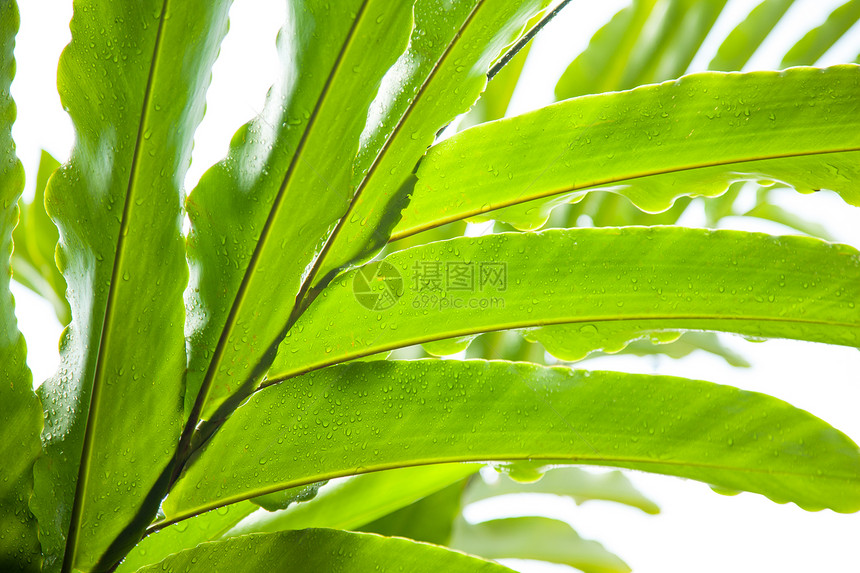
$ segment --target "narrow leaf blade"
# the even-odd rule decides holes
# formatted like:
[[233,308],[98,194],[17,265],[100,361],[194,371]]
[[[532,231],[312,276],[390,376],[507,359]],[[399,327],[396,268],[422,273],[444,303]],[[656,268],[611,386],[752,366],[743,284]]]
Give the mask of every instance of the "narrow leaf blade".
[[17,327],[14,299],[9,288],[11,274],[10,259],[13,250],[12,233],[18,218],[17,203],[24,185],[24,170],[16,155],[11,130],[17,111],[10,93],[10,86],[15,72],[14,45],[19,23],[17,4],[13,1],[0,4],[0,207],[0,331],[0,456],[3,461],[2,478],[0,482],[0,568],[4,571],[38,571],[40,567],[40,552],[36,521],[27,505],[33,489],[32,465],[40,451],[39,433],[42,426],[42,409],[32,387],[32,375],[26,364],[26,347],[24,339]]
[[389,538],[367,533],[356,533],[326,529],[308,529],[272,534],[256,534],[204,545],[172,555],[160,563],[138,570],[142,573],[180,572],[191,569],[203,571],[256,571],[273,570],[285,573],[304,573],[308,571],[329,571],[335,573],[363,573],[370,570],[385,573],[404,571],[419,573],[436,573],[440,571],[455,573],[503,573],[512,571],[503,566],[436,546],[398,538]]
[[[398,467],[460,461],[528,459],[622,467],[694,479],[726,488],[760,493],[778,502],[793,502],[810,511],[826,507],[843,512],[860,511],[860,450],[854,442],[819,419],[772,397],[706,382],[667,377],[540,367],[524,363],[420,360],[355,363],[319,371],[292,382],[263,389],[237,410],[190,464],[163,506],[168,520],[175,521],[215,507],[271,491],[333,477]],[[356,410],[362,413],[341,426],[337,422]],[[292,430],[300,425],[308,432]],[[312,451],[314,456],[296,455]]]
[[61,231],[56,260],[68,283],[72,320],[61,340],[61,369],[38,390],[46,409],[45,454],[36,465],[33,510],[40,519],[46,571],[81,569],[108,568],[139,538],[162,498],[180,426],[185,359],[183,292],[187,283],[180,191],[190,156],[194,130],[202,117],[210,71],[226,28],[230,0],[99,2],[77,0],[71,24],[72,40],[60,59],[58,82],[61,98],[74,123],[77,139],[70,160],[51,178],[46,194],[47,209]]
[[[540,339],[556,357],[575,359],[602,348],[619,349],[628,340],[650,333],[684,330],[714,330],[756,337],[790,338],[860,347],[860,255],[854,248],[804,237],[773,237],[763,234],[668,227],[552,229],[537,233],[512,233],[447,240],[397,252],[368,267],[347,273],[330,285],[283,342],[267,384],[322,367],[402,347],[444,339],[460,339],[483,332],[530,328],[529,337]],[[384,279],[374,282],[381,290],[362,293],[354,282],[360,271],[370,275],[375,267],[385,269]],[[455,282],[447,274],[459,272],[462,276]],[[463,276],[475,279],[471,286],[464,283]],[[331,327],[332,316],[338,316],[336,329]]]
[[[679,196],[718,196],[737,180],[779,181],[804,193],[824,188],[838,192],[848,204],[860,204],[858,159],[860,143],[860,66],[846,65],[824,69],[796,68],[784,72],[714,73],[693,74],[676,81],[629,91],[574,99],[519,116],[469,129],[433,147],[421,165],[413,197],[393,235],[395,239],[455,220],[482,215],[515,224],[521,228],[535,228],[545,223],[549,213],[536,208],[548,198],[561,203],[591,190],[606,189],[626,196],[639,208],[652,213],[668,209]],[[495,210],[529,202],[534,203],[506,212]]]

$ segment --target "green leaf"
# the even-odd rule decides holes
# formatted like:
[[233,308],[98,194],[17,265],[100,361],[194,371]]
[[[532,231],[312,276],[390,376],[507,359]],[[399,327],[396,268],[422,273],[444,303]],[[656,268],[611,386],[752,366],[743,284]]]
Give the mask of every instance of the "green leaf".
[[34,199],[29,203],[19,200],[20,219],[13,236],[15,247],[12,262],[14,279],[49,301],[53,306],[58,319],[65,326],[71,318],[69,305],[65,297],[66,287],[65,280],[57,267],[54,257],[59,235],[58,231],[45,209],[44,194],[48,179],[59,166],[59,162],[46,152],[42,151],[37,175]]
[[[717,53],[709,64],[709,69],[716,71],[740,71],[792,5],[795,0],[764,0],[754,8],[742,22],[732,30],[720,46]],[[802,65],[812,65],[815,61],[805,61]]]
[[12,139],[11,128],[16,116],[16,108],[10,93],[10,86],[15,73],[14,46],[19,23],[17,3],[5,2],[0,5],[0,207],[0,331],[0,444],[0,459],[4,460],[0,484],[0,570],[12,572],[21,571],[38,571],[40,567],[40,552],[36,522],[27,505],[33,489],[32,466],[40,450],[39,432],[42,426],[42,410],[32,387],[32,376],[26,364],[26,347],[24,339],[17,327],[14,301],[9,286],[11,274],[10,259],[13,250],[12,233],[18,218],[17,203],[24,185],[23,168],[15,153],[15,145]]
[[283,511],[272,513],[258,513],[244,521],[226,533],[225,538],[249,533],[270,532],[313,527],[324,527],[342,529],[355,529],[408,505],[478,471],[480,464],[443,464],[424,467],[408,467],[359,475],[323,488],[317,497],[309,503],[294,505]]
[[260,510],[259,506],[249,501],[244,501],[208,512],[155,532],[141,540],[131,551],[117,568],[116,573],[133,573],[144,566],[159,562],[171,555],[183,550],[193,548],[203,543],[218,540],[229,530],[253,512]]
[[726,5],[728,0],[669,0],[664,11],[658,9],[652,12],[652,18],[658,18],[659,29],[655,33],[646,28],[641,38],[646,44],[633,52],[631,60],[621,84],[615,89],[627,89],[649,83],[655,83],[679,77],[686,71]]
[[415,540],[444,546],[449,543],[454,523],[461,509],[460,499],[463,489],[462,480],[407,506],[362,526],[361,531],[388,536],[404,537]]
[[[605,348],[621,330],[626,337],[669,330],[714,330],[758,337],[790,338],[860,347],[860,254],[853,248],[804,237],[772,237],[764,234],[669,227],[554,229],[538,233],[514,233],[448,240],[398,252],[383,259],[393,275],[403,276],[402,296],[386,311],[366,308],[353,292],[356,270],[345,274],[327,288],[284,341],[266,384],[319,368],[405,346],[497,330],[547,328],[543,333],[531,332],[530,337],[557,343],[546,349],[558,356],[582,355],[586,348]],[[446,268],[472,269],[476,276],[472,291],[446,289]],[[430,271],[442,269],[439,284],[429,284]]]
[[465,490],[462,502],[466,505],[489,498],[503,495],[527,493],[536,494],[548,494],[571,497],[578,505],[590,500],[602,500],[611,501],[635,507],[649,514],[659,514],[659,507],[635,488],[622,472],[616,471],[597,474],[573,467],[561,467],[548,470],[538,481],[527,483],[516,482],[506,477],[501,478],[491,484],[483,480],[473,480]]
[[860,19],[860,0],[851,0],[841,5],[832,12],[824,23],[808,32],[799,42],[792,47],[782,60],[780,67],[785,68],[801,65],[810,65],[816,62]]
[[450,547],[492,559],[522,559],[539,560],[568,565],[587,573],[627,573],[632,570],[623,560],[603,547],[600,543],[582,538],[567,523],[554,519],[530,516],[492,520],[476,524],[471,524],[461,521],[455,529]]
[[615,14],[610,21],[593,35],[586,49],[568,66],[555,88],[556,99],[561,100],[583,95],[615,91],[620,87],[634,51],[642,52],[640,36],[658,0],[633,0],[632,4]]
[[33,512],[38,516],[46,571],[98,570],[110,567],[138,538],[155,513],[164,494],[180,426],[185,358],[183,291],[187,283],[180,191],[190,157],[194,130],[202,117],[211,68],[227,28],[228,0],[113,2],[76,0],[71,24],[72,40],[60,59],[58,78],[60,97],[74,124],[77,136],[71,159],[50,178],[45,206],[61,231],[56,260],[69,285],[72,320],[62,337],[60,370],[38,390],[45,406],[44,455],[36,464]]
[[610,22],[595,34],[586,50],[575,59],[565,72],[556,87],[556,99],[564,99],[582,95],[627,89],[648,83],[655,83],[678,77],[686,71],[726,4],[726,0],[669,0],[662,2],[651,0],[636,1],[615,15]]
[[334,5],[329,0],[304,0],[292,3],[278,40],[281,73],[269,93],[262,113],[235,133],[228,157],[205,173],[189,198],[188,209],[192,227],[187,246],[191,272],[188,329],[191,333],[188,380],[185,398],[186,432],[193,430],[199,418],[212,419],[226,414],[251,391],[267,368],[291,318],[304,274],[317,256],[334,224],[345,213],[352,194],[352,165],[368,110],[386,71],[405,47],[412,24],[412,0],[350,0]]
[[315,498],[318,493],[320,488],[328,482],[325,481],[271,493],[251,500],[255,504],[271,512],[287,509],[292,504],[310,501]]
[[683,332],[679,338],[671,342],[654,342],[653,339],[633,341],[619,353],[641,356],[651,356],[659,354],[676,359],[685,357],[697,350],[701,350],[723,359],[728,365],[745,368],[752,365],[741,355],[721,343],[717,335],[711,332]]
[[256,534],[204,545],[171,556],[160,563],[141,569],[139,573],[176,573],[190,571],[276,571],[283,573],[305,573],[311,571],[323,571],[335,573],[363,573],[370,571],[382,573],[407,571],[417,573],[457,572],[480,573],[503,573],[512,571],[503,566],[436,546],[398,538],[389,538],[367,533],[357,533],[326,529],[307,529],[271,534]]
[[177,521],[218,506],[266,493],[334,477],[396,467],[465,461],[525,459],[622,467],[694,479],[726,488],[760,493],[778,502],[793,502],[808,510],[828,508],[845,513],[860,509],[860,450],[850,439],[817,418],[772,397],[706,382],[667,377],[540,367],[524,363],[420,360],[355,363],[313,372],[300,379],[258,391],[235,412],[189,464],[163,507],[167,521]]
[[[597,189],[607,189],[626,196],[639,208],[653,213],[669,208],[678,196],[719,196],[732,182],[744,180],[776,180],[804,192],[825,188],[837,191],[850,204],[860,204],[858,153],[860,143],[860,66],[848,65],[823,69],[800,68],[779,72],[693,74],[676,81],[629,91],[574,99],[519,116],[472,128],[434,146],[420,166],[413,198],[392,238],[396,239],[448,222],[543,198],[566,199]],[[546,215],[534,206],[522,212],[489,215],[525,228],[534,228],[546,222]]]
[[503,359],[513,361],[520,361],[545,364],[545,350],[539,345],[526,340],[518,332],[504,331],[486,333],[478,336],[469,347],[466,352],[466,358]]
[[[468,112],[457,127],[458,130],[504,117],[508,108],[515,89],[518,84],[533,41],[529,40],[527,44],[508,61],[494,77],[490,78],[480,98]],[[543,13],[538,13],[525,25],[525,30],[531,30],[542,21],[545,16]],[[513,45],[519,39],[515,36],[509,39]]]
[[600,351],[610,354],[618,353],[627,347],[631,342],[646,338],[654,345],[675,342],[681,334],[676,331],[658,328],[649,328],[648,324],[622,320],[618,322],[608,322],[598,325],[590,324],[585,326],[578,324],[549,326],[525,332],[526,339],[535,342],[539,342],[550,354],[562,360],[571,362],[585,359],[591,352]]
[[456,3],[443,10],[435,0],[419,0],[416,4],[416,25],[410,47],[390,71],[383,85],[382,97],[371,110],[370,118],[378,122],[377,128],[366,136],[358,161],[358,174],[363,175],[349,209],[336,228],[311,277],[317,287],[322,288],[339,269],[351,263],[364,262],[384,246],[415,183],[409,179],[418,161],[433,142],[436,132],[474,103],[487,84],[486,73],[511,40],[518,37],[529,19],[548,4],[550,0],[472,0]]

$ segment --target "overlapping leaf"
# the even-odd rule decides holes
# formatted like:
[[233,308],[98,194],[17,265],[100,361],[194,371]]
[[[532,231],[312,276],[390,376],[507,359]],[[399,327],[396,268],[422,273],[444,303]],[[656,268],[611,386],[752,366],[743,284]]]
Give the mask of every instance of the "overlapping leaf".
[[472,361],[378,361],[350,364],[311,373],[297,380],[260,390],[240,407],[192,460],[163,506],[168,523],[253,496],[328,478],[397,467],[457,461],[535,459],[624,467],[694,479],[726,488],[760,493],[780,502],[792,501],[809,510],[829,507],[839,512],[860,510],[860,449],[848,438],[815,417],[772,397],[705,382],[607,372],[584,372],[519,363]]
[[54,260],[57,243],[59,237],[58,230],[47,214],[44,203],[44,194],[48,179],[60,165],[49,153],[42,151],[36,181],[35,196],[31,202],[19,201],[20,219],[14,233],[15,250],[12,261],[14,279],[50,301],[59,321],[65,326],[71,319],[69,306],[65,297],[66,283]]
[[232,396],[234,401],[225,406],[225,412],[250,391],[271,360],[271,353],[289,322],[303,278],[338,219],[344,214],[352,195],[352,163],[370,104],[384,75],[404,49],[412,26],[412,0],[353,0],[337,5],[321,0],[292,2],[277,42],[282,72],[269,93],[263,113],[240,129],[234,137],[228,157],[205,174],[189,197],[188,208],[192,226],[188,247],[191,276],[188,329],[191,333],[186,413],[190,418],[185,430],[192,431],[199,418],[208,419]]
[[16,155],[11,131],[17,110],[9,92],[15,70],[13,51],[18,24],[18,10],[15,2],[4,2],[0,7],[0,207],[0,331],[0,455],[3,461],[2,478],[0,482],[0,568],[4,571],[38,571],[40,567],[40,553],[36,522],[27,505],[33,489],[32,466],[40,450],[41,408],[32,386],[32,376],[26,364],[26,348],[24,340],[17,327],[13,298],[9,288],[11,272],[12,233],[18,218],[17,203],[24,185],[24,170]]
[[230,505],[160,529],[140,542],[118,569],[118,573],[131,573],[146,565],[155,563],[178,551],[195,547],[201,543],[253,533],[272,533],[293,529],[316,527],[354,529],[398,509],[477,471],[480,466],[476,464],[452,464],[417,468],[405,468],[360,475],[323,488],[311,502],[290,505],[287,509],[274,512],[263,511],[255,504],[245,501]]
[[[530,331],[554,353],[576,353],[585,347],[595,350],[606,347],[620,331],[640,333],[680,329],[724,331],[759,337],[782,337],[860,347],[860,256],[854,248],[802,237],[773,237],[761,234],[667,227],[635,228],[572,229],[454,239],[396,252],[383,260],[391,276],[400,275],[400,281],[377,280],[377,302],[394,301],[387,310],[375,310],[367,304],[369,295],[356,296],[356,271],[347,273],[329,286],[284,341],[269,376],[268,384],[314,369],[409,345],[447,339],[460,339],[487,331],[544,327],[543,333]],[[445,290],[452,283],[446,276],[450,267],[475,274],[471,290]],[[436,284],[429,283],[434,268],[442,273]]]
[[370,570],[382,573],[392,573],[406,571],[418,573],[436,573],[440,571],[455,573],[511,573],[510,569],[494,563],[436,546],[398,538],[389,538],[367,533],[356,533],[326,529],[307,529],[280,533],[251,535],[204,545],[172,555],[160,563],[141,569],[139,573],[179,573],[192,569],[204,571],[254,571],[273,570],[285,573],[304,573],[310,571],[325,571],[335,573],[363,573]]
[[[643,210],[655,212],[669,208],[678,196],[717,196],[736,180],[777,180],[804,192],[825,188],[839,192],[848,203],[859,204],[857,157],[860,146],[860,66],[846,65],[820,70],[807,68],[745,74],[702,73],[656,86],[571,100],[524,115],[472,128],[435,146],[422,163],[412,200],[393,236],[398,238],[441,224],[517,204],[549,198],[565,199],[596,189],[608,189],[624,195]],[[548,214],[537,201],[526,209],[494,214],[527,229],[544,224]]]
[[492,484],[482,480],[474,480],[466,489],[463,496],[464,505],[502,495],[525,493],[549,494],[570,497],[578,504],[593,500],[607,500],[635,507],[649,514],[656,514],[660,512],[657,505],[634,487],[624,474],[619,471],[597,474],[573,467],[562,467],[549,470],[536,482],[522,483],[506,478],[499,479]]
[[476,524],[460,522],[455,529],[451,543],[453,548],[493,559],[525,559],[545,561],[567,565],[587,573],[628,573],[632,570],[623,560],[603,547],[600,543],[582,538],[570,525],[561,521],[544,517],[527,516],[523,517],[496,519]]
[[[361,531],[388,536],[404,537],[415,540],[440,545],[449,545],[453,527],[461,509],[460,498],[464,484],[461,480],[449,486],[398,510],[362,526]],[[481,554],[467,551],[466,553]]]
[[266,514],[258,513],[240,523],[224,535],[228,537],[259,532],[275,532],[290,529],[302,529],[312,527],[322,527],[344,529],[355,529],[401,508],[417,500],[476,472],[480,466],[476,464],[445,464],[427,467],[409,467],[360,475],[322,490],[317,498],[311,503],[293,506],[283,511]]
[[369,118],[373,128],[363,136],[364,143],[359,156],[357,175],[362,176],[354,201],[338,226],[311,279],[324,286],[335,271],[348,264],[368,259],[385,245],[414,184],[410,177],[418,161],[432,142],[437,131],[473,104],[487,84],[486,74],[492,63],[538,11],[548,4],[548,0],[470,0],[441,9],[436,1],[420,0],[416,3],[416,28],[408,50],[388,73],[381,93]]
[[39,389],[47,413],[43,435],[45,454],[36,465],[33,511],[40,519],[40,534],[48,571],[106,568],[125,553],[155,513],[163,493],[180,427],[185,360],[183,291],[187,280],[181,225],[181,184],[189,162],[194,129],[202,117],[211,67],[226,29],[229,0],[179,2],[155,0],[132,3],[75,1],[71,42],[61,57],[58,82],[62,102],[71,115],[77,136],[71,159],[50,179],[45,205],[61,231],[57,260],[69,286],[72,320],[61,341],[62,362],[58,373]]
[[225,533],[246,517],[261,508],[248,500],[225,507],[197,516],[174,526],[163,529],[144,538],[133,548],[116,570],[117,573],[134,573],[145,566],[160,562],[169,556],[185,549],[191,549],[203,543],[219,540]]

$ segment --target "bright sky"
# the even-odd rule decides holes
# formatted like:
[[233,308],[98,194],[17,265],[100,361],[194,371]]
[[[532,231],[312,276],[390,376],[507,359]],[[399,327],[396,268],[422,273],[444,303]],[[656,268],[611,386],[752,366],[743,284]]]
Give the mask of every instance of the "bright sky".
[[[534,510],[569,521],[585,537],[601,541],[641,573],[800,571],[860,572],[860,515],[840,515],[829,512],[808,513],[792,505],[777,505],[755,494],[721,497],[702,484],[635,472],[631,477],[636,485],[658,502],[664,512],[656,517],[610,503],[594,502],[578,507],[567,500],[547,502],[531,498],[494,506],[473,507],[469,517],[483,518]],[[586,361],[582,367],[687,376],[767,392],[814,413],[860,442],[860,353],[855,349],[787,341],[773,341],[757,344],[726,335],[723,340],[754,363],[750,370],[733,369],[713,357],[696,355],[683,360],[606,357]],[[216,65],[205,118],[196,135],[193,161],[187,180],[189,190],[206,168],[225,155],[231,133],[260,109],[276,66],[274,39],[284,11],[283,0],[237,0],[231,12],[230,30]],[[18,73],[12,88],[19,114],[13,133],[28,175],[27,196],[31,196],[40,149],[45,148],[61,161],[66,158],[74,138],[70,121],[62,109],[56,91],[56,61],[69,38],[70,0],[25,0],[20,2],[21,24],[16,51]],[[569,62],[585,47],[593,32],[626,3],[622,0],[576,0],[541,34],[531,54],[523,84],[529,87],[516,93],[511,112],[517,113],[549,103],[554,83]],[[30,349],[29,362],[38,381],[52,374],[57,364],[57,342],[60,330],[49,305],[20,286],[14,290],[19,318]],[[749,64],[749,69],[764,69],[776,65],[780,55],[810,27],[823,20],[837,2],[830,0],[797,0],[784,21]],[[847,206],[837,197],[823,192],[810,197],[788,192],[781,194],[782,203],[828,225],[839,240],[860,247],[860,209]],[[691,68],[699,69],[709,61],[723,37],[758,3],[753,0],[729,0],[728,8]],[[856,27],[822,59],[824,64],[849,61],[860,53],[860,27]],[[790,231],[778,225],[735,220],[726,226],[778,234]],[[681,222],[692,227],[705,224],[700,204]],[[543,567],[522,562],[515,565],[523,571],[565,571],[565,567]]]

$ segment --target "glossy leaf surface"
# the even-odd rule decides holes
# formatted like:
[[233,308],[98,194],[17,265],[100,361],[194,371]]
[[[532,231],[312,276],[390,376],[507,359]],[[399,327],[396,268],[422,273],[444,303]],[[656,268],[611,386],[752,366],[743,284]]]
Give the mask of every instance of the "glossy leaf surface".
[[780,502],[791,501],[809,510],[828,508],[845,512],[860,510],[860,450],[853,441],[814,416],[771,397],[710,383],[669,377],[547,368],[524,363],[420,360],[359,362],[308,374],[300,379],[260,390],[234,414],[192,460],[163,507],[168,521],[175,521],[215,507],[280,489],[333,477],[396,467],[462,461],[530,459],[622,467],[689,478],[731,489],[758,492]]
[[12,234],[18,218],[17,204],[24,185],[24,170],[16,155],[10,129],[17,113],[10,92],[10,85],[15,72],[13,50],[19,22],[16,2],[4,2],[0,7],[0,208],[0,316],[0,454],[3,464],[0,482],[0,570],[13,572],[22,571],[38,571],[40,567],[40,552],[36,521],[28,507],[28,501],[33,489],[32,465],[40,451],[41,408],[32,386],[32,375],[26,364],[26,344],[17,326],[14,301],[9,286],[11,274]]
[[[462,338],[493,330],[549,328],[529,332],[557,356],[578,357],[616,343],[620,334],[626,341],[650,332],[681,329],[726,331],[749,336],[787,338],[860,346],[860,256],[854,248],[802,237],[775,237],[751,233],[667,227],[574,229],[454,239],[396,252],[383,260],[392,278],[381,282],[373,300],[354,288],[357,271],[347,273],[329,286],[286,338],[268,378],[270,383],[318,368],[396,348],[438,340]],[[446,289],[446,268],[473,270],[475,277],[485,276],[483,288],[476,277],[472,290]],[[441,286],[429,284],[427,267],[442,269]],[[400,286],[403,294],[398,299],[392,288]],[[376,311],[369,300],[385,308]]]
[[370,116],[378,125],[363,137],[364,142],[358,158],[359,172],[363,176],[350,209],[336,229],[318,270],[316,280],[324,284],[337,269],[355,261],[363,262],[384,246],[406,203],[414,182],[410,177],[418,161],[433,142],[436,132],[473,104],[487,84],[486,74],[493,62],[536,12],[548,4],[548,0],[472,0],[444,5],[432,0],[419,0],[416,4],[416,27],[408,50],[389,72]]
[[205,173],[187,201],[192,228],[188,244],[191,281],[189,304],[190,358],[185,408],[191,430],[200,418],[209,420],[223,404],[225,413],[251,391],[268,366],[292,314],[302,280],[337,220],[344,214],[352,195],[352,165],[369,106],[385,73],[405,47],[412,24],[412,2],[408,0],[351,0],[337,5],[321,0],[291,2],[278,42],[281,73],[269,93],[263,112],[234,135],[228,157]]
[[181,224],[181,186],[190,157],[194,129],[202,117],[211,68],[227,25],[228,0],[117,2],[77,0],[71,25],[72,41],[61,57],[58,81],[61,99],[72,119],[78,137],[70,160],[52,176],[46,194],[47,209],[61,231],[56,260],[69,286],[72,321],[61,338],[61,369],[38,390],[47,411],[43,436],[46,454],[36,465],[36,494],[30,506],[40,519],[40,534],[48,571],[107,568],[134,543],[158,508],[180,428],[185,359],[183,292],[187,279]]
[[399,238],[436,225],[531,201],[527,208],[487,215],[527,228],[536,228],[546,221],[549,211],[541,208],[543,199],[568,200],[589,190],[606,189],[622,194],[643,210],[656,212],[668,209],[679,196],[719,196],[736,180],[778,180],[803,192],[826,188],[840,193],[849,204],[859,204],[857,157],[860,141],[860,66],[846,65],[824,69],[799,68],[781,72],[757,72],[746,74],[701,73],[658,85],[566,101],[536,111],[467,130],[435,146],[421,164],[413,197],[392,237]]
[[257,512],[226,533],[227,537],[259,532],[275,532],[290,529],[301,529],[316,527],[355,529],[408,505],[478,471],[479,464],[443,464],[424,467],[410,467],[358,475],[322,489],[317,498],[306,504],[295,505],[283,511],[268,513]]
[[334,573],[364,573],[368,571],[391,573],[406,571],[418,573],[456,572],[471,573],[510,573],[510,569],[494,563],[432,545],[415,542],[400,538],[389,538],[367,533],[356,533],[327,529],[307,529],[280,533],[250,535],[197,547],[169,557],[160,563],[141,569],[140,573],[180,573],[191,569],[203,571],[257,571],[272,570],[284,573],[304,573],[310,571],[322,571]]

